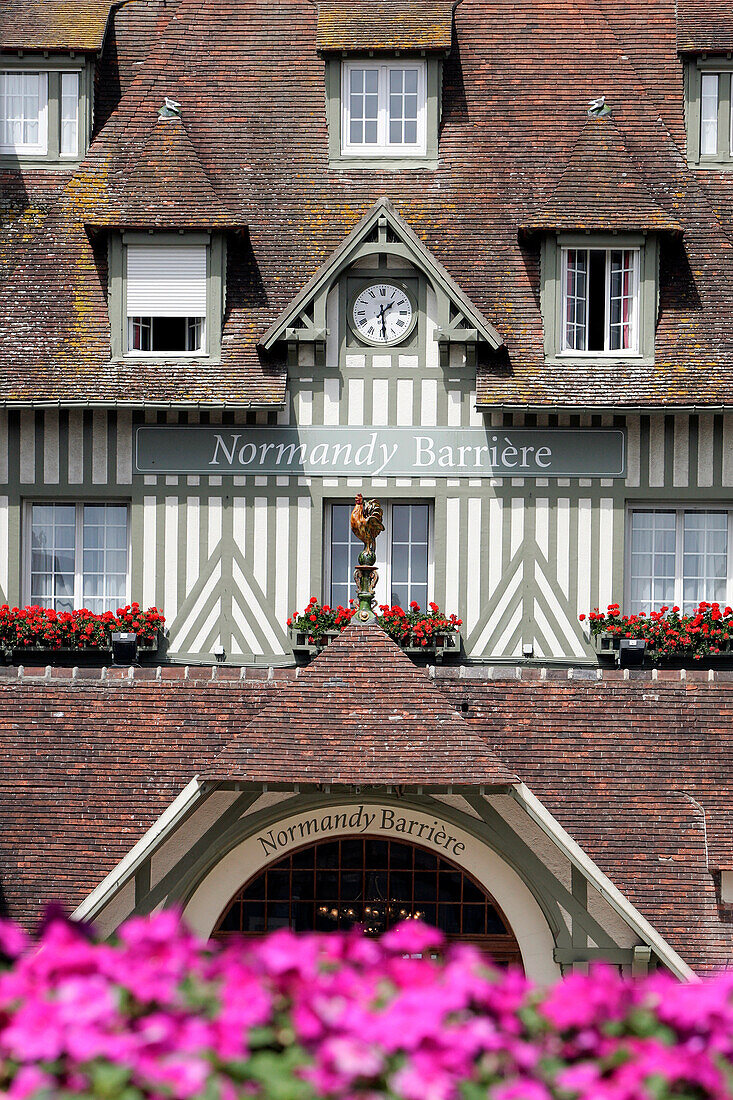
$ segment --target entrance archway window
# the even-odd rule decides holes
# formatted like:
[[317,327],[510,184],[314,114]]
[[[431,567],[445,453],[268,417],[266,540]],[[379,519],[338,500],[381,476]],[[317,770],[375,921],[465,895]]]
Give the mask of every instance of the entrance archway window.
[[317,842],[269,865],[240,889],[226,907],[215,928],[214,937],[223,938],[230,934],[259,935],[284,927],[299,931],[344,931],[359,923],[369,935],[378,935],[406,918],[420,919],[441,929],[449,939],[475,943],[500,963],[521,963],[518,945],[500,909],[484,888],[458,866],[423,848],[400,841],[370,837],[348,838]]

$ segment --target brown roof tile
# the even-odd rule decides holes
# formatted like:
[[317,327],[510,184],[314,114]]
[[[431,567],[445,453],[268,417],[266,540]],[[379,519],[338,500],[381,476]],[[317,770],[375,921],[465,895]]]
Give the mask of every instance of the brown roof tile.
[[424,671],[417,668],[379,626],[352,624],[231,741],[207,771],[204,778],[275,783],[338,783],[426,785],[516,783],[516,776],[469,730],[463,718],[445,700]]
[[406,3],[391,3],[386,0],[357,0],[351,3],[346,0],[323,0],[318,4],[317,45],[320,51],[347,51],[421,49],[447,51],[451,48],[453,13],[456,0],[410,0]]
[[74,50],[82,52],[95,52],[100,50],[112,0],[4,0],[0,17],[0,49],[49,50]]
[[529,230],[632,231],[679,231],[682,225],[677,218],[663,209],[652,196],[637,165],[633,163],[627,151],[622,133],[610,117],[589,118],[573,149],[567,167],[550,193],[541,197],[522,227]]
[[[714,679],[650,679],[648,672],[635,679],[569,680],[564,669],[561,678],[476,679],[446,668],[434,682],[441,698],[428,695],[429,713],[448,715],[461,704],[468,704],[468,718],[458,718],[458,746],[472,749],[477,780],[491,782],[497,757],[520,776],[582,847],[691,966],[700,971],[722,969],[733,956],[732,926],[719,916],[712,869],[733,864],[733,683],[724,672]],[[276,761],[261,735],[269,737],[270,721],[256,728],[251,717],[274,714],[273,705],[289,724],[289,708],[278,704],[293,685],[294,669],[275,670],[273,679],[246,677],[211,679],[211,669],[169,669],[160,681],[119,678],[72,680],[58,669],[51,680],[18,678],[15,669],[0,670],[0,864],[6,912],[30,925],[48,901],[58,898],[73,909],[129,850],[194,774],[210,771],[227,743],[236,746],[236,760],[248,756],[250,773],[261,779],[258,761],[272,775]],[[373,728],[383,706],[406,712],[422,694],[395,701],[386,678],[376,685],[364,723]],[[359,778],[369,773],[369,748],[382,753],[376,734],[358,735],[356,721],[349,751]],[[304,719],[296,714],[294,747],[312,779]],[[323,681],[320,706],[341,709],[341,693],[350,687]],[[333,649],[296,680],[330,666]],[[412,752],[406,730],[396,742]],[[291,770],[287,755],[281,761],[282,774]],[[246,754],[248,730],[257,729]],[[418,742],[423,733],[422,717],[416,725]],[[405,683],[401,655],[397,675]],[[392,722],[384,740],[395,738]],[[415,669],[416,686],[425,676]]]
[[682,52],[724,52],[733,49],[733,11],[727,0],[677,0],[677,47]]
[[181,117],[159,118],[139,144],[124,149],[124,156],[113,170],[105,165],[103,186],[95,187],[95,165],[88,174],[80,172],[74,180],[74,189],[80,196],[77,208],[85,223],[91,226],[178,228],[206,227],[211,228],[243,226],[243,216],[226,208],[216,193],[193,147]]
[[[118,156],[146,139],[164,94],[181,101],[186,129],[204,172],[225,209],[241,212],[250,232],[230,257],[222,365],[187,370],[171,363],[137,367],[110,363],[105,260],[100,243],[89,240],[82,224],[86,196],[69,193],[66,173],[0,172],[0,204],[14,208],[0,232],[0,400],[103,400],[280,402],[286,385],[282,354],[266,362],[257,351],[258,340],[373,204],[385,195],[505,342],[505,350],[485,356],[476,386],[479,404],[579,408],[714,406],[733,404],[733,173],[694,172],[686,166],[683,85],[677,47],[674,0],[649,0],[642,9],[619,0],[579,0],[573,8],[548,0],[518,3],[465,0],[456,7],[454,45],[443,66],[443,102],[438,167],[436,171],[329,170],[323,65],[317,51],[317,12],[309,0],[170,0],[166,6],[151,0],[125,5],[113,14],[99,78],[105,124],[78,176],[83,179],[93,163],[114,171]],[[655,205],[685,230],[682,243],[669,233],[661,246],[660,304],[653,370],[630,363],[614,368],[611,387],[607,368],[569,363],[560,367],[545,361],[540,303],[539,238],[518,238],[517,228],[530,223],[541,195],[553,195],[587,120],[586,103],[605,93],[635,168]],[[569,197],[583,206],[583,179],[577,175],[579,194]]]

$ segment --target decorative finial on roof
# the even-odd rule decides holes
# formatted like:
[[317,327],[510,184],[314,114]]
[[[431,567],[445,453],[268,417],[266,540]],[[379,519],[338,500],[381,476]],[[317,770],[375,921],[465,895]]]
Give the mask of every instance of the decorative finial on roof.
[[168,119],[182,116],[181,115],[181,104],[168,97],[165,97],[164,104],[159,110],[158,119]]
[[606,104],[605,96],[600,96],[588,102],[587,109],[588,118],[602,118],[612,115],[612,108]]
[[354,573],[359,606],[355,617],[362,623],[373,621],[375,617],[372,609],[378,576],[376,565],[375,540],[384,529],[382,508],[379,500],[373,499],[364,502],[362,494],[358,493],[355,500],[355,506],[351,514],[351,530],[365,545],[365,549],[358,555],[358,563]]

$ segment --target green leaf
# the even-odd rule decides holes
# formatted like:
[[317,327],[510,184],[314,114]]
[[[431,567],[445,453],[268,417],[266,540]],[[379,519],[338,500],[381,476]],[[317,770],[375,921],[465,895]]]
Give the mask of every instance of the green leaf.
[[274,1027],[255,1027],[247,1032],[247,1044],[251,1050],[256,1050],[263,1047],[270,1047],[275,1046],[277,1037],[276,1032]]
[[94,1096],[102,1100],[119,1100],[129,1082],[130,1076],[129,1068],[105,1062],[97,1062],[90,1066],[88,1071]]
[[263,1096],[271,1100],[310,1100],[314,1095],[312,1086],[295,1073],[309,1062],[304,1051],[295,1045],[282,1052],[262,1051],[254,1054],[249,1061],[249,1073],[251,1078],[263,1086]]

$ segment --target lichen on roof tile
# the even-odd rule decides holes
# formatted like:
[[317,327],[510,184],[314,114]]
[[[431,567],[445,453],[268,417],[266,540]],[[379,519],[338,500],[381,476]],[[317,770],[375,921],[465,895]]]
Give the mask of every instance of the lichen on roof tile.
[[351,3],[346,0],[321,0],[318,7],[317,44],[320,51],[394,50],[407,49],[449,50],[451,46],[454,0],[409,0],[405,3],[393,4],[383,0],[357,0]]
[[112,5],[112,0],[4,0],[0,17],[0,50],[77,50],[83,52],[96,52],[101,48],[108,16]]

